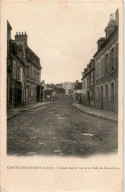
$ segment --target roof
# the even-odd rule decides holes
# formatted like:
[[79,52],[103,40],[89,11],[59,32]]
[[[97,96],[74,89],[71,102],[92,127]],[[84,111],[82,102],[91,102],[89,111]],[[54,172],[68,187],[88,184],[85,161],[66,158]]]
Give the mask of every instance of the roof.
[[114,36],[118,31],[118,26],[116,26],[114,30],[111,34],[106,40],[100,49],[95,53],[93,57],[95,58],[100,51],[105,47]]
[[26,45],[27,52],[28,50],[36,56],[34,57],[38,57],[36,58],[40,59],[35,53],[35,51],[34,53],[28,45]]
[[11,31],[12,29],[12,28],[8,20],[7,21],[7,26]]

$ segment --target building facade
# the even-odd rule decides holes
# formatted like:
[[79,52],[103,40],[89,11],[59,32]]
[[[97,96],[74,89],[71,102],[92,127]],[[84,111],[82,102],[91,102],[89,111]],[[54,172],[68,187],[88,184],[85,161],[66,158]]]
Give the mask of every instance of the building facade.
[[77,101],[81,101],[82,97],[82,82],[79,82],[77,79],[76,82],[74,84],[73,94],[73,98],[75,101],[79,100]]
[[26,71],[26,101],[27,103],[40,102],[42,100],[41,97],[41,92],[42,88],[40,79],[41,77],[41,69],[40,60],[38,56],[27,46],[26,49],[26,60],[27,64]]
[[87,68],[85,68],[83,73],[82,74],[82,80],[81,78],[82,82],[82,101],[84,105],[93,106],[95,105],[94,96],[95,79],[95,68],[94,59],[91,59],[89,65],[88,63]]
[[63,87],[65,91],[66,95],[72,95],[74,86],[75,85],[71,82],[64,82]]
[[28,47],[27,40],[27,34],[22,32],[23,33],[16,33],[15,37],[15,41],[11,39],[11,32],[12,28],[9,23],[8,21],[7,24],[7,102],[8,108],[17,106],[29,103],[41,101],[41,81],[40,83],[41,75],[41,69],[40,60],[38,56]]
[[[25,54],[24,46],[20,44],[18,44],[13,40],[11,40],[11,36],[9,33],[9,45],[7,40],[7,78],[7,104],[9,108],[25,104],[26,99],[25,96],[26,92],[25,83],[26,65]],[[9,22],[7,22],[8,29],[10,29],[11,30]]]
[[6,60],[7,64],[7,68],[6,66],[7,72],[7,107],[9,107],[10,101],[10,94],[11,96],[10,91],[10,87],[11,89],[10,83],[12,71],[12,68],[10,63],[11,57],[11,50],[10,52],[11,44],[11,32],[12,28],[8,21],[7,22],[7,62]]
[[106,34],[105,38],[100,38],[97,43],[98,43],[98,50],[95,54],[94,56],[95,64],[95,106],[99,108],[105,109],[117,112],[118,110],[118,30],[119,22],[118,24],[119,18],[119,14],[118,9],[115,14],[115,19],[113,15],[112,14],[109,22],[108,25],[105,30]]

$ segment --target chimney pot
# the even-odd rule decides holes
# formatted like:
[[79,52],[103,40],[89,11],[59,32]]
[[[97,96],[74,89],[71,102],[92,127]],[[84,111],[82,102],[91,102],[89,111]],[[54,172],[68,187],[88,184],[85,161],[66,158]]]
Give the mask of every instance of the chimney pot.
[[110,14],[110,21],[114,20],[114,14]]

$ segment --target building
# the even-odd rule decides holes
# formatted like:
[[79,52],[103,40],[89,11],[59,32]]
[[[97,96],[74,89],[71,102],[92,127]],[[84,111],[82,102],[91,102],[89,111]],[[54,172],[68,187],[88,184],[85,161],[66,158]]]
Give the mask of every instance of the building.
[[9,40],[7,38],[7,104],[9,108],[25,104],[26,100],[25,96],[26,92],[25,83],[26,65],[25,54],[25,50],[23,45],[19,44],[16,43],[15,40],[11,40],[11,35],[10,33],[12,29],[8,21],[7,24],[7,29]]
[[44,101],[45,100],[44,93],[44,92],[47,88],[47,87],[44,80],[41,82],[41,101]]
[[47,101],[56,100],[56,94],[57,94],[55,89],[51,88],[48,88],[44,90],[44,100]]
[[99,108],[105,109],[117,112],[118,108],[118,32],[119,22],[118,24],[119,18],[119,11],[117,10],[114,18],[114,14],[110,15],[110,20],[105,30],[106,35],[104,36],[106,37],[101,38],[97,41],[98,47],[98,49],[94,56],[95,64],[95,106]]
[[42,68],[40,64],[40,60],[38,56],[27,46],[26,49],[26,60],[27,64],[26,73],[26,101],[27,103],[40,102],[41,100],[41,70]]
[[77,79],[76,82],[74,84],[73,94],[73,98],[74,100],[78,100],[79,101],[80,100],[81,102],[82,96],[82,82],[79,82]]
[[63,87],[65,91],[66,95],[72,95],[73,93],[74,84],[71,82],[64,82]]
[[15,37],[15,41],[11,39],[11,32],[12,28],[9,23],[8,21],[7,23],[7,99],[8,107],[13,107],[25,104],[42,101],[41,100],[41,81],[40,83],[41,77],[41,70],[42,68],[40,64],[40,58],[28,47],[27,38],[28,37],[26,33],[20,33],[16,33]]
[[82,82],[82,101],[84,105],[93,106],[94,106],[94,90],[95,84],[94,86],[95,82],[95,68],[94,59],[91,59],[89,65],[88,63],[87,68],[85,68],[83,73],[82,74],[82,80],[81,78]]
[[10,61],[11,59],[11,54],[10,50],[11,44],[11,32],[12,28],[8,21],[7,22],[7,107],[9,107],[10,103],[10,96],[11,96],[10,92],[11,94],[10,90],[11,86],[10,86],[12,71],[12,69]]

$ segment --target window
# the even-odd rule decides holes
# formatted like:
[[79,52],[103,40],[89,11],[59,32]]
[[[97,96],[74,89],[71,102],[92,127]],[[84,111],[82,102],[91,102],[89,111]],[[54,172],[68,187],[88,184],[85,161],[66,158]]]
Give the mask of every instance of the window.
[[24,83],[25,75],[25,69],[23,67],[23,81]]
[[118,67],[118,42],[116,45],[116,67]]
[[93,77],[94,75],[92,71],[91,76],[91,86],[93,86]]
[[112,48],[111,51],[111,69],[113,72],[114,68],[114,48]]
[[111,83],[111,100],[114,101],[114,83]]
[[36,75],[36,69],[34,69],[34,80],[36,81],[37,80]]
[[96,96],[96,100],[99,100],[99,87],[97,85]]
[[31,78],[34,79],[34,67],[32,65],[31,70]]
[[34,98],[36,95],[36,87],[34,85]]
[[37,72],[37,82],[39,82],[39,72]]
[[34,90],[34,86],[32,84],[31,86],[31,97],[33,97]]
[[17,79],[20,80],[20,67],[18,65],[18,75]]
[[108,85],[106,85],[105,88],[105,100],[108,101]]
[[27,77],[29,77],[29,66],[27,66]]
[[24,68],[20,67],[20,81],[23,82],[23,69]]
[[13,78],[16,79],[16,62],[13,58]]
[[105,72],[107,75],[108,71],[108,54],[106,54],[105,59]]
[[87,89],[89,87],[88,78],[87,76]]

